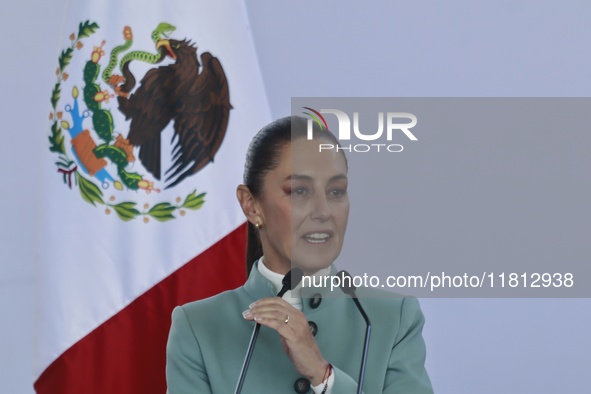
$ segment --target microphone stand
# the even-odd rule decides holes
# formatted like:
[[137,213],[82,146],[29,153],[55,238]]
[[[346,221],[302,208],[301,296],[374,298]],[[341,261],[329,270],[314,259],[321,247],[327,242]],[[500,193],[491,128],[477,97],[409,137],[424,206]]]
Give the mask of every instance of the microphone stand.
[[[366,324],[366,329],[365,333],[363,350],[358,382],[357,394],[361,394],[362,390],[366,366],[368,349],[371,332],[371,323],[366,313],[361,305],[355,292],[355,287],[352,283],[352,277],[347,271],[343,270],[338,273],[337,276],[341,276],[341,288],[344,293],[350,296],[363,318]],[[349,285],[345,286],[344,280],[347,277],[349,281]]]

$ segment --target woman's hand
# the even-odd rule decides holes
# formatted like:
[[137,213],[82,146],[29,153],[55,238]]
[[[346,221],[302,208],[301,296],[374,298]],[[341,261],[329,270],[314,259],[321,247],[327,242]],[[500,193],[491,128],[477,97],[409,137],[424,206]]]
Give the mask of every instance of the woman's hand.
[[262,299],[250,305],[250,309],[245,311],[243,315],[246,320],[253,320],[262,325],[272,328],[280,334],[282,347],[300,374],[307,377],[315,387],[321,383],[328,364],[321,353],[309,327],[308,322],[304,314],[284,300],[276,297]]

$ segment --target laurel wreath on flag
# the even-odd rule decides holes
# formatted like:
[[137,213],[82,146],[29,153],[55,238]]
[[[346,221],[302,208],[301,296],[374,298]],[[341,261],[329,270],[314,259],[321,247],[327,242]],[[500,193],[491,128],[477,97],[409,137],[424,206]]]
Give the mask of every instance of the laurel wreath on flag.
[[[62,120],[63,112],[58,110],[58,104],[60,100],[62,82],[68,80],[68,75],[65,71],[73,58],[75,49],[80,50],[83,46],[81,39],[90,37],[99,28],[98,23],[87,21],[79,23],[78,34],[72,33],[69,37],[71,44],[62,51],[58,59],[58,66],[56,70],[57,81],[51,93],[51,100],[52,110],[49,117],[51,122],[51,132],[48,138],[50,143],[50,151],[58,154],[58,160],[55,164],[62,175],[64,183],[71,189],[73,185],[77,187],[83,199],[93,206],[101,205],[105,206],[105,213],[110,215],[113,210],[122,221],[130,221],[142,215],[144,222],[149,222],[149,217],[161,222],[176,219],[175,212],[182,216],[186,215],[186,210],[198,210],[204,203],[205,193],[197,194],[196,189],[184,198],[176,197],[176,204],[168,202],[160,202],[154,205],[144,204],[141,211],[136,202],[130,201],[115,203],[116,198],[112,195],[107,201],[102,190],[93,182],[82,174],[75,162],[68,155],[65,148],[63,129],[68,127],[68,123]],[[128,174],[134,178],[123,183],[127,185],[140,182],[141,178],[137,179],[138,174]],[[120,149],[108,141],[105,147],[118,154]],[[122,190],[122,186],[119,181],[117,189]],[[105,110],[106,111],[110,117],[110,110]],[[106,156],[111,159],[116,158],[114,157]]]

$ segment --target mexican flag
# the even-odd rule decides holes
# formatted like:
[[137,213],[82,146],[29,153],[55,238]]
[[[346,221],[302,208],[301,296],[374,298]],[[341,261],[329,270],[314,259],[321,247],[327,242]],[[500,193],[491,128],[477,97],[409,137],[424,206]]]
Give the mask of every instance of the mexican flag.
[[241,1],[104,1],[68,2],[59,49],[55,54],[55,70],[45,70],[54,80],[48,99],[47,126],[40,137],[47,142],[41,158],[42,178],[37,246],[38,252],[36,393],[165,393],[165,349],[173,307],[240,286],[245,280],[245,220],[235,197],[236,186],[241,183],[244,159],[250,139],[270,118],[244,5]]

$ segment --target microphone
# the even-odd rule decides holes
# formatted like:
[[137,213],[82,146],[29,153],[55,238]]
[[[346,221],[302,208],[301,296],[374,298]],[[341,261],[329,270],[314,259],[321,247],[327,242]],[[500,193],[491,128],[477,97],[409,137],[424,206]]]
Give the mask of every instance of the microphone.
[[280,291],[277,295],[277,297],[281,297],[289,290],[295,289],[301,281],[303,277],[303,271],[299,268],[295,267],[286,274],[282,280],[282,287]]
[[[359,376],[357,394],[361,394],[365,372],[368,348],[371,332],[371,324],[369,319],[359,301],[355,292],[356,288],[353,284],[353,281],[351,276],[345,269],[336,274],[341,278],[341,288],[344,293],[350,296],[366,323],[366,328],[364,340],[364,344],[362,357]],[[347,281],[344,281],[346,277]]]
[[[261,325],[256,323],[251,337],[246,355],[244,360],[235,391],[235,394],[241,393],[244,382],[258,336]],[[295,267],[286,274],[282,280],[282,287],[276,297],[281,297],[289,290],[293,290],[301,282],[303,275],[303,271],[299,268]]]

